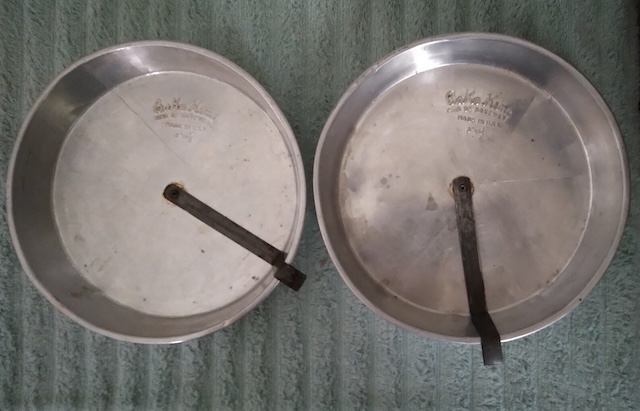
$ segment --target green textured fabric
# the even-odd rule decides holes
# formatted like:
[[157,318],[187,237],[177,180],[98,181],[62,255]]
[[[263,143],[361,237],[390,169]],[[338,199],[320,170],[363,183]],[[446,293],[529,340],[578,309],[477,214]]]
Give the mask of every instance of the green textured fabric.
[[[0,166],[3,185],[13,142],[27,110],[54,75],[85,54],[120,42],[144,39],[171,39],[201,46],[227,56],[257,78],[283,109],[295,132],[303,155],[309,189],[311,184],[312,159],[320,131],[333,105],[352,81],[375,61],[405,43],[430,35],[459,31],[494,31],[519,36],[544,46],[572,63],[592,81],[607,101],[621,126],[629,156],[633,191],[628,227],[613,264],[591,295],[570,315],[545,330],[505,345],[505,365],[484,368],[479,348],[435,341],[406,332],[376,317],[358,301],[339,278],[320,237],[312,205],[308,209],[304,237],[295,263],[310,276],[299,294],[280,286],[264,303],[236,324],[211,336],[174,346],[145,346],[117,342],[85,330],[57,312],[34,289],[24,275],[12,248],[4,212],[0,219],[0,409],[163,409],[260,410],[310,409],[573,410],[640,410],[640,282],[638,254],[640,163],[638,100],[638,37],[634,1],[621,0],[552,1],[464,0],[350,0],[225,0],[167,1],[141,0],[0,0]],[[4,185],[0,197],[4,207]]]

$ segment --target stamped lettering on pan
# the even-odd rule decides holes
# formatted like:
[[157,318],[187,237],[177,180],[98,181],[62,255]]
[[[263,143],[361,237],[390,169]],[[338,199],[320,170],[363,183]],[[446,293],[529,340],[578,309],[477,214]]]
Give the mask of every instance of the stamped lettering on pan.
[[467,134],[482,136],[489,132],[490,128],[500,129],[504,127],[506,121],[512,116],[513,112],[511,108],[501,100],[501,93],[479,93],[474,90],[465,89],[463,92],[457,92],[453,90],[448,91],[445,95],[447,107],[447,112],[456,115],[456,119],[467,124]]
[[169,99],[157,98],[152,107],[155,121],[159,121],[165,127],[175,130],[175,137],[190,142],[198,134],[212,129],[216,117],[209,108],[197,101],[189,102],[184,102],[180,97],[176,97]]

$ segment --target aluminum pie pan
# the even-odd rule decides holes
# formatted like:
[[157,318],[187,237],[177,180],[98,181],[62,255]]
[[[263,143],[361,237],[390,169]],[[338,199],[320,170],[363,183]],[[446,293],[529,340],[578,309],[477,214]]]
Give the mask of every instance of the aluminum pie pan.
[[143,343],[173,343],[195,338],[228,326],[261,302],[278,285],[271,266],[162,198],[165,186],[175,181],[209,205],[287,254],[286,261],[292,261],[301,237],[305,207],[305,182],[301,158],[294,134],[278,106],[259,83],[234,63],[212,52],[186,44],[162,41],[145,41],[119,45],[95,52],[71,65],[53,80],[30,110],[19,133],[10,164],[7,185],[7,209],[12,240],[26,274],[41,293],[61,312],[93,331],[121,340]]
[[454,203],[448,188],[454,177],[469,175],[475,187],[474,202],[480,256],[489,309],[504,342],[541,330],[564,316],[586,297],[609,266],[624,230],[629,200],[628,168],[621,135],[614,118],[601,96],[585,77],[564,60],[537,45],[509,36],[480,33],[463,33],[424,39],[396,51],[372,66],[345,92],[327,121],[320,138],[314,163],[314,195],[320,230],[331,257],[343,279],[360,300],[380,316],[411,331],[448,341],[479,343],[479,337],[470,322],[455,219]]

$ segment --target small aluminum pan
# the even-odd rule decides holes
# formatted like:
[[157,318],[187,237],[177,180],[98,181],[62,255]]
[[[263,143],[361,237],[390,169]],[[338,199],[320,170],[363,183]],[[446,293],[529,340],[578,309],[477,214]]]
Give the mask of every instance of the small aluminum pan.
[[292,130],[274,101],[250,75],[228,60],[210,51],[184,44],[148,40],[104,49],[75,63],[56,78],[36,102],[21,128],[10,165],[7,190],[10,227],[15,248],[29,278],[56,308],[91,330],[122,340],[147,343],[180,342],[226,327],[262,301],[277,286],[273,267],[164,199],[163,192],[168,183],[177,183],[210,206],[287,254],[287,263],[292,260],[301,236],[305,206],[305,184],[302,162]]
[[612,114],[593,86],[574,68],[554,54],[529,42],[503,35],[466,33],[425,39],[398,50],[371,67],[345,92],[325,125],[316,152],[314,172],[314,196],[321,231],[335,265],[352,291],[375,312],[392,322],[419,333],[451,341],[479,343],[478,335],[470,322],[453,199],[448,189],[454,177],[469,176],[475,188],[473,199],[479,252],[489,310],[504,341],[521,337],[549,325],[573,309],[587,295],[606,270],[617,248],[627,216],[629,185],[626,158],[620,133]]

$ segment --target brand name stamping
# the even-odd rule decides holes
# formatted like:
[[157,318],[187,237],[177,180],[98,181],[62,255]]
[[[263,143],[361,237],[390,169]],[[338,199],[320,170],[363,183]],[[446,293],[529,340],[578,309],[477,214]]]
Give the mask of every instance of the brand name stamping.
[[451,90],[445,94],[445,99],[447,107],[446,112],[455,114],[457,120],[465,124],[467,133],[472,135],[483,136],[492,134],[492,130],[503,128],[504,124],[511,118],[513,111],[501,98],[501,93],[479,93],[474,90],[467,89],[462,93]]
[[154,116],[154,120],[158,121],[173,132],[175,137],[190,142],[195,138],[202,133],[212,129],[216,117],[209,108],[196,101],[188,103],[177,97],[167,100],[158,97],[152,105],[152,109]]
[[158,97],[153,104],[153,110],[157,120],[171,117],[175,118],[177,113],[181,113],[180,117],[185,118],[189,118],[189,116],[185,116],[186,113],[193,113],[207,118],[211,120],[215,120],[215,117],[210,109],[196,101],[189,103],[183,102],[181,98],[174,98],[169,101],[164,101]]
[[512,114],[512,109],[500,99],[500,94],[489,93],[485,95],[481,95],[474,90],[467,89],[462,93],[457,93],[453,90],[446,92],[445,97],[448,108],[447,112],[470,112],[479,113],[495,117],[499,120],[504,122],[510,118]]

